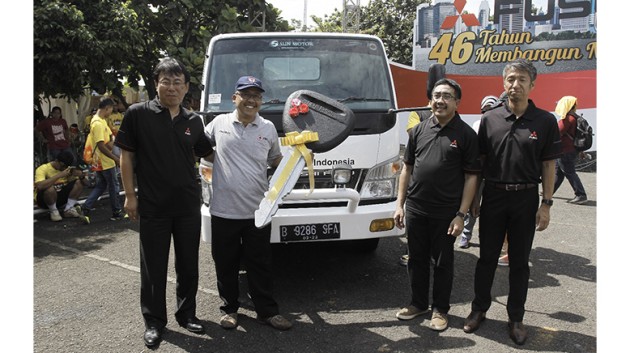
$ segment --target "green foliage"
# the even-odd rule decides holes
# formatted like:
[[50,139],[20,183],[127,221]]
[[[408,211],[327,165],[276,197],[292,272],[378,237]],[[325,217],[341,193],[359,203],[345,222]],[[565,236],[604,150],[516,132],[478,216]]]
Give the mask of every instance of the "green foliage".
[[372,0],[369,5],[361,14],[361,30],[363,33],[375,35],[379,37],[383,40],[389,59],[402,64],[412,65],[413,43],[413,25],[416,15],[416,9],[418,5],[430,1],[424,0]]
[[[429,3],[429,0],[371,0],[367,6],[361,6],[361,12],[360,33],[375,35],[382,39],[385,46],[389,59],[407,65],[411,65],[412,61],[413,45],[413,23],[415,19],[417,6],[422,3]],[[314,31],[329,32],[341,32],[342,26],[343,10],[334,12],[331,16],[323,19],[312,17],[318,26]]]
[[77,99],[87,87],[101,93],[121,86],[119,79],[126,66],[126,61],[140,37],[135,22],[135,13],[127,7],[128,2],[112,0],[93,1],[88,0],[63,1],[59,0],[37,0],[34,5],[34,93],[36,98],[41,94],[45,96],[59,96]]
[[312,31],[319,32],[343,32],[343,14],[336,10],[333,14],[329,15],[325,15],[323,19],[316,16],[311,17],[313,21],[316,25],[316,28]]
[[151,97],[156,94],[152,74],[153,68],[160,58],[171,56],[178,58],[186,65],[191,74],[190,94],[199,98],[205,52],[211,37],[220,33],[255,31],[262,30],[256,24],[262,21],[261,12],[265,12],[265,27],[267,31],[288,31],[290,27],[287,21],[280,17],[279,10],[262,0],[53,0],[34,0],[34,93],[36,102],[40,96],[59,96],[77,99],[87,87],[101,93],[121,90],[121,79],[126,79],[131,87],[138,87],[138,83],[142,78]]

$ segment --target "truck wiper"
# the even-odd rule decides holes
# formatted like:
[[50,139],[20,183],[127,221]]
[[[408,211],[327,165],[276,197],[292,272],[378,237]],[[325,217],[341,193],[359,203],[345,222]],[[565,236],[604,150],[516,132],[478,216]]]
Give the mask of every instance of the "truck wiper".
[[271,99],[267,101],[261,103],[262,105],[277,104],[285,104],[286,101],[283,101],[279,99]]
[[373,98],[359,97],[355,97],[351,96],[343,99],[339,99],[338,102],[342,102],[340,103],[351,101],[389,101],[389,99],[379,98]]

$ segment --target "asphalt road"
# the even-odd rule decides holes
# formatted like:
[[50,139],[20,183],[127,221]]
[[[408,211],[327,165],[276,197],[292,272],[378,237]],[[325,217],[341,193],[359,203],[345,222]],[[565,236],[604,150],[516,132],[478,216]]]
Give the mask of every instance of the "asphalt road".
[[[508,337],[506,308],[508,268],[498,267],[493,290],[493,303],[488,313],[488,318],[477,332],[468,335],[462,331],[464,318],[468,315],[473,297],[473,273],[479,250],[477,231],[470,249],[456,249],[456,268],[449,328],[440,334],[428,329],[428,315],[404,322],[396,319],[395,312],[410,301],[406,269],[398,264],[399,256],[405,252],[405,238],[382,239],[376,252],[366,254],[353,252],[349,247],[332,243],[280,245],[274,247],[275,289],[281,312],[294,321],[294,329],[281,333],[256,322],[251,302],[247,297],[245,275],[241,276],[243,305],[237,330],[225,331],[218,325],[220,299],[218,295],[209,244],[202,242],[200,266],[201,273],[198,297],[198,316],[206,325],[206,334],[197,335],[180,328],[174,320],[175,300],[174,272],[171,258],[169,287],[167,292],[169,319],[163,342],[156,350],[163,352],[315,353],[464,352],[597,352],[596,309],[596,212],[597,206],[596,173],[579,173],[591,200],[585,205],[572,205],[564,202],[572,197],[572,191],[566,181],[555,195],[550,228],[536,235],[531,257],[530,287],[524,322],[530,334],[525,346],[516,346]],[[142,341],[143,325],[139,305],[139,259],[137,223],[129,221],[109,221],[108,200],[100,200],[91,225],[82,225],[76,220],[51,223],[45,214],[37,215],[34,225],[33,302],[33,346],[3,351],[30,351],[48,353],[89,352],[93,353],[148,352]]]

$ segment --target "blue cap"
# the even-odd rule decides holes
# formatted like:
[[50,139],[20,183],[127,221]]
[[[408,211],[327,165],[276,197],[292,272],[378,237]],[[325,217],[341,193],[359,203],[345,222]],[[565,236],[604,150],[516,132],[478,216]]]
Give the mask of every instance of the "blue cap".
[[236,90],[239,91],[244,90],[248,88],[254,87],[257,88],[263,92],[265,92],[265,91],[262,86],[262,82],[257,78],[252,76],[243,76],[238,79],[238,80],[236,84]]

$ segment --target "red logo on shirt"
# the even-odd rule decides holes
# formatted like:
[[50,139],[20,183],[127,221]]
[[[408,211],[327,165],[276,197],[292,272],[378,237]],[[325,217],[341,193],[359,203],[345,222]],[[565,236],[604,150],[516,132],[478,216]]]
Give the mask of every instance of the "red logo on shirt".
[[529,138],[530,139],[536,140],[538,139],[537,134],[534,130],[530,135]]
[[191,135],[190,127],[189,129],[188,127],[184,133],[189,136]]
[[450,147],[455,148],[459,147],[458,146],[457,141],[455,140],[453,140],[450,145]]

